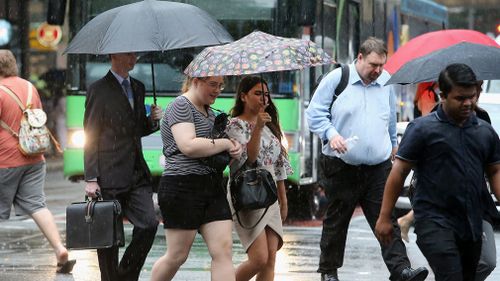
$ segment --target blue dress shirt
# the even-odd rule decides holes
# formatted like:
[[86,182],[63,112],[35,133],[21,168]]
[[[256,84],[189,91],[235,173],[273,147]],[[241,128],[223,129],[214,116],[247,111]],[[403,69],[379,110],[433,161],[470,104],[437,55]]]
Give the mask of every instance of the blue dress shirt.
[[[389,159],[393,147],[397,147],[396,120],[396,99],[393,86],[384,86],[391,76],[384,70],[377,80],[367,85],[363,83],[355,67],[355,62],[349,65],[350,72],[347,87],[337,99],[329,113],[329,108],[335,89],[340,82],[341,68],[337,68],[328,74],[320,83],[306,111],[309,129],[323,140],[330,140],[339,134],[346,139],[356,135],[359,139],[354,147],[340,156],[343,161],[351,165],[375,165]],[[329,142],[323,145],[322,151],[324,155],[334,156],[334,152],[330,147]]]

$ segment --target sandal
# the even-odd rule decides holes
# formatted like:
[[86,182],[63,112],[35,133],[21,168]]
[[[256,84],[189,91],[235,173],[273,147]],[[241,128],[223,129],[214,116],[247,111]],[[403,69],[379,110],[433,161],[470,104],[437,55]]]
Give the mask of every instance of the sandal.
[[56,273],[68,274],[71,273],[72,270],[76,262],[76,260],[69,260],[64,263],[57,263],[57,268]]

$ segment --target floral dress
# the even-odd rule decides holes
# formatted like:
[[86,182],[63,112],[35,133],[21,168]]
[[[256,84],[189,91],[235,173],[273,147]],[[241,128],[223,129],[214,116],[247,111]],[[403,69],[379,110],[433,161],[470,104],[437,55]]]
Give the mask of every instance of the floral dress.
[[[287,158],[281,154],[281,146],[278,140],[267,126],[262,129],[260,148],[257,160],[258,165],[268,170],[273,176],[276,181],[285,180],[292,172],[290,164]],[[271,205],[261,221],[253,229],[246,229],[241,226],[238,221],[230,200],[230,192],[228,192],[228,199],[232,208],[234,225],[245,251],[247,251],[249,247],[267,226],[277,233],[280,238],[279,249],[283,243],[283,230],[278,200],[272,205]],[[247,145],[250,140],[254,126],[248,122],[240,119],[236,117],[231,119],[226,129],[228,136],[238,141],[243,146],[243,152],[240,159],[232,161],[230,168],[230,174],[233,175],[248,159]],[[239,215],[242,223],[247,227],[254,225],[262,215],[265,209],[248,211],[240,211]]]

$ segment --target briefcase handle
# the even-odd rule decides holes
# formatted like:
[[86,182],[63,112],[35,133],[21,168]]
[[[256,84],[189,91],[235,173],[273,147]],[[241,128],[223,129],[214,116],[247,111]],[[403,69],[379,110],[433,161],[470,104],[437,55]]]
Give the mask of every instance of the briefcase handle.
[[85,200],[87,203],[86,210],[85,221],[88,223],[92,222],[92,220],[94,209],[95,203],[98,201],[103,201],[102,195],[97,191],[96,192],[97,198],[92,198],[85,195]]

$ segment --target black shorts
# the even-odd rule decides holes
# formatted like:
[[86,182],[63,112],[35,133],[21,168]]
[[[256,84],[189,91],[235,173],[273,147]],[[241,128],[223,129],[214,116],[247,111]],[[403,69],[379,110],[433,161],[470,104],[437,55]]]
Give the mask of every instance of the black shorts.
[[214,174],[206,175],[162,176],[158,193],[158,201],[163,218],[164,229],[199,229],[201,225],[214,221],[225,220],[231,220],[232,218],[230,209],[223,184],[222,177]]

